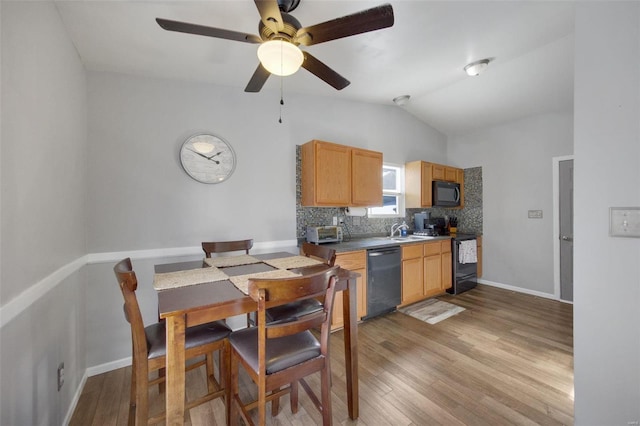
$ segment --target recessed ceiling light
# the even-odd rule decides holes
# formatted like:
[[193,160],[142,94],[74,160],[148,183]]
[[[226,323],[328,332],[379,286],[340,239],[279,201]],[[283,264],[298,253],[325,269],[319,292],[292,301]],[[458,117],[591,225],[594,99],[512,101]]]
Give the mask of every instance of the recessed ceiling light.
[[401,96],[395,97],[393,100],[394,103],[399,106],[403,106],[407,104],[410,98],[410,95],[403,95]]
[[464,71],[470,76],[476,76],[480,74],[488,65],[492,59],[486,58],[487,59],[482,59],[468,64],[464,67]]

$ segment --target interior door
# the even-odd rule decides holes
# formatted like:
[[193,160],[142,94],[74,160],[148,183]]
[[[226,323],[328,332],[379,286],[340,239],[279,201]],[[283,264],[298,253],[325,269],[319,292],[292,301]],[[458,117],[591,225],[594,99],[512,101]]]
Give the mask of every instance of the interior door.
[[573,160],[565,160],[559,162],[559,224],[560,246],[560,300],[573,301],[573,196],[573,171],[574,169]]

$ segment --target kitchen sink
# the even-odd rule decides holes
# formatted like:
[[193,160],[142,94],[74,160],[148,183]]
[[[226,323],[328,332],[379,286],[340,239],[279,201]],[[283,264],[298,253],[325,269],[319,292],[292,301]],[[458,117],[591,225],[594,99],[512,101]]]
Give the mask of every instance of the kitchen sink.
[[401,242],[411,241],[428,240],[436,238],[431,236],[426,236],[408,235],[410,236],[402,237],[380,237],[383,239],[396,241]]

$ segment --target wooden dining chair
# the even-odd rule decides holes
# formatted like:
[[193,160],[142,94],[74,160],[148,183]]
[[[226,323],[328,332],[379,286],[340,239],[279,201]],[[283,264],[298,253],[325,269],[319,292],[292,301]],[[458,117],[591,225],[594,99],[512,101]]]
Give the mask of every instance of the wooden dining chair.
[[[268,322],[287,321],[322,310],[322,303],[315,299],[306,299],[302,301],[298,301],[276,307],[267,309],[266,316]],[[301,246],[301,251],[304,256],[316,259],[324,263],[329,266],[334,266],[336,258],[336,250],[327,247],[306,242]]]
[[[244,240],[225,241],[207,242],[202,242],[202,247],[206,258],[211,258],[213,253],[221,253],[239,251],[244,250],[246,254],[249,254],[249,250],[253,247],[253,239],[248,239]],[[246,325],[251,326],[253,322],[251,313],[246,313]]]
[[[132,266],[130,258],[126,258],[116,264],[113,269],[124,299],[124,311],[126,320],[130,323],[132,340],[132,367],[129,415],[128,425],[143,425],[157,423],[166,417],[164,411],[149,418],[148,387],[163,383],[165,379],[164,374],[159,374],[157,379],[149,379],[150,373],[164,369],[166,361],[166,330],[164,321],[145,327],[136,296],[137,278]],[[186,408],[188,409],[219,397],[225,398],[226,415],[229,419],[229,350],[228,337],[231,331],[223,322],[218,321],[191,327],[185,329],[185,359],[205,358],[187,365],[186,370],[191,370],[206,364],[208,394],[191,401],[187,401]],[[215,380],[213,353],[219,350],[219,380]]]
[[[230,423],[235,426],[240,415],[247,425],[254,425],[249,412],[257,406],[259,425],[263,426],[266,421],[266,403],[271,400],[273,416],[277,415],[279,408],[279,398],[289,393],[292,413],[296,413],[298,409],[298,382],[303,387],[316,407],[321,411],[324,426],[332,423],[329,348],[330,326],[337,276],[338,267],[333,267],[324,271],[304,276],[280,279],[250,279],[248,285],[249,296],[258,304],[257,326],[233,332],[229,338],[231,349],[231,412]],[[266,308],[302,300],[321,297],[324,301],[322,310],[289,322],[279,323],[268,323],[266,319]],[[258,400],[244,404],[239,396],[239,367],[240,363],[258,387]],[[320,371],[321,386],[319,398],[305,381],[304,377]],[[310,329],[320,327],[320,337],[319,342]]]
[[247,239],[245,240],[226,241],[210,242],[202,242],[202,248],[207,258],[211,258],[211,253],[221,253],[226,252],[239,251],[244,250],[246,254],[249,254],[249,250],[253,247],[253,239]]

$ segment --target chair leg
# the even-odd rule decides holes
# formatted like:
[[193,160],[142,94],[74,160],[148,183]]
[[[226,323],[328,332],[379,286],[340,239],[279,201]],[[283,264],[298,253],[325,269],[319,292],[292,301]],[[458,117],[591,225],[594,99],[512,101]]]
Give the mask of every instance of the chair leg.
[[237,358],[231,354],[230,358],[230,389],[227,393],[227,397],[225,402],[227,413],[227,423],[232,426],[238,425],[239,408],[236,402],[236,398],[238,394],[239,382],[239,366]]
[[136,378],[135,359],[132,363],[131,383],[130,396],[129,414],[128,421],[128,426],[135,426],[136,410],[136,401],[137,383]]
[[148,421],[148,393],[149,395],[148,386],[148,369],[145,364],[145,369],[137,368],[135,372],[135,425],[146,425]]
[[[228,424],[231,415],[232,393],[231,387],[232,383],[231,373],[232,369],[231,365],[230,346],[226,340],[219,352],[219,368],[220,384],[224,387],[225,393],[224,399],[225,403],[225,414]],[[236,364],[236,376],[233,382],[237,384],[238,382],[238,369]]]
[[[272,414],[271,412],[272,417],[273,417],[277,416],[280,410],[279,404],[280,400],[280,398],[278,397],[271,400],[271,402]],[[274,389],[272,393],[275,393],[279,392],[281,388],[277,387],[279,388]]]
[[290,392],[290,400],[291,412],[295,415],[298,411],[298,381],[296,380],[290,384],[291,389]]
[[[206,353],[206,369],[207,383],[208,393],[212,393],[216,391],[213,381],[215,381],[214,364],[214,357],[213,359],[214,353]],[[222,381],[222,377],[220,380]]]
[[258,380],[258,398],[259,420],[259,425],[262,426],[266,424],[266,379],[263,375],[259,375]]
[[321,390],[322,408],[323,426],[330,426],[332,423],[331,396],[331,372],[327,363],[320,373],[321,377]]

